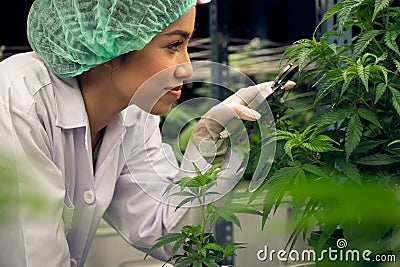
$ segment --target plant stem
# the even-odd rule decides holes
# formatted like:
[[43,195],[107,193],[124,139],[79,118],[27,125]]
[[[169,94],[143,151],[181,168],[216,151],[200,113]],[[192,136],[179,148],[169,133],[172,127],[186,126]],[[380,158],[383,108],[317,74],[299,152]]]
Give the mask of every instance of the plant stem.
[[199,199],[199,200],[201,207],[201,224],[200,239],[199,250],[202,248],[204,235],[205,231],[206,223],[206,214],[205,197],[205,192],[204,187],[201,187],[201,195]]

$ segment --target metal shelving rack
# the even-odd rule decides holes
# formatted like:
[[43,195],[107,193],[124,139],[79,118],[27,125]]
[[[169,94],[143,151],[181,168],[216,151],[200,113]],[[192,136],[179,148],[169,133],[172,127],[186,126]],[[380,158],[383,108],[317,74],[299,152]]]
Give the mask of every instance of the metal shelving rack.
[[[315,7],[316,13],[316,25],[321,21],[324,15],[328,9],[339,2],[343,2],[343,0],[316,0],[315,3],[316,9]],[[338,19],[338,17],[336,13],[335,15],[329,18],[318,28],[316,33],[317,37],[317,38],[330,29],[333,25],[337,23]],[[331,36],[330,41],[339,45],[342,45],[350,42],[352,37],[352,30],[350,29],[340,38],[336,37],[332,37]]]
[[2,44],[0,44],[0,61],[1,61],[12,55],[19,53],[31,51],[31,47],[29,46],[10,46]]

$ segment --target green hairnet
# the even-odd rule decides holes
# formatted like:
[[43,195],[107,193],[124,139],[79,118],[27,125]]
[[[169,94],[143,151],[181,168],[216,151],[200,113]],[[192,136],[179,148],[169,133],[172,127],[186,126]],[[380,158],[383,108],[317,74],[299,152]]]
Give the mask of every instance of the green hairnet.
[[32,48],[53,72],[60,77],[73,77],[95,66],[128,52],[142,49],[157,34],[182,15],[191,7],[196,4],[196,0],[36,0],[33,4],[28,15],[27,30],[28,39]]

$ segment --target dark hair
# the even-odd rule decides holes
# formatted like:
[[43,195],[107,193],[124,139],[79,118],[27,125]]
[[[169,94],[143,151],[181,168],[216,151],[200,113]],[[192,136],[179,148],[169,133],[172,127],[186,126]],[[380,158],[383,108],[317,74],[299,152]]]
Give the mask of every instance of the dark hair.
[[135,52],[133,51],[126,53],[119,56],[119,67],[120,67],[124,66],[127,61],[128,57],[129,54]]

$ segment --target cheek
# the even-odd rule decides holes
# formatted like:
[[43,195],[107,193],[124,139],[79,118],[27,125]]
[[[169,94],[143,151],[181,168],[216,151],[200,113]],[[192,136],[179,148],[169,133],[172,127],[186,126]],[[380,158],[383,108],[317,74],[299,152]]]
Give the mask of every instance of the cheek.
[[126,67],[124,67],[124,74],[136,85],[136,89],[147,80],[151,78],[156,74],[168,67],[167,62],[160,57],[160,53],[155,52],[151,53],[138,54],[138,56],[134,57]]
[[135,104],[145,111],[150,112],[156,106],[158,106],[159,102],[163,103],[163,99],[166,92],[164,88],[168,85],[168,81],[170,81],[170,73],[167,71],[162,71],[166,67],[156,62],[149,62],[145,63],[141,60],[132,62],[128,65],[124,66],[124,68],[117,73],[119,90],[121,91],[124,99],[129,100],[129,104]]

